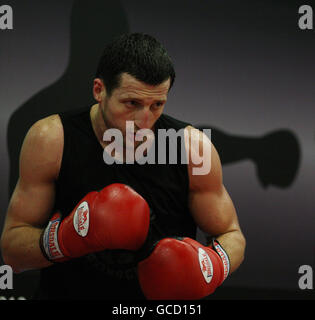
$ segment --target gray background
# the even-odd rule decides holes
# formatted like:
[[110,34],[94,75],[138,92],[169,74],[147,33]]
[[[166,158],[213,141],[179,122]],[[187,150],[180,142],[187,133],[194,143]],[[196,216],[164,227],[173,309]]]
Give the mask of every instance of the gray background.
[[[41,96],[39,107],[45,114],[45,90],[63,82],[63,87],[56,96],[56,111],[67,105],[72,108],[91,102],[92,75],[102,49],[109,38],[124,31],[148,33],[158,38],[167,48],[175,64],[177,75],[175,85],[170,93],[165,112],[179,119],[195,124],[207,123],[236,136],[257,138],[257,144],[261,137],[269,132],[283,128],[290,130],[296,135],[301,149],[301,160],[295,180],[286,189],[271,185],[263,187],[257,177],[256,164],[249,159],[223,165],[224,182],[233,200],[239,216],[240,223],[247,240],[246,258],[240,269],[227,279],[223,287],[234,289],[245,288],[261,290],[279,290],[279,299],[282,292],[298,290],[299,265],[314,265],[314,176],[315,134],[314,111],[315,91],[314,87],[315,73],[315,30],[302,31],[298,27],[298,7],[304,2],[240,1],[150,1],[103,1],[109,9],[96,10],[101,1],[48,1],[30,0],[26,2],[9,0],[4,3],[11,5],[14,12],[14,30],[0,31],[0,175],[1,182],[0,207],[0,230],[3,224],[9,199],[9,176],[10,164],[8,155],[7,136],[8,124],[12,114],[23,106],[25,114],[32,116],[33,109],[27,107],[34,97]],[[15,290],[8,295],[30,295],[36,284],[36,272],[15,275]],[[74,3],[81,9],[80,31],[71,27],[71,10]],[[76,59],[72,59],[74,38],[82,47],[75,52]],[[89,51],[95,52],[90,64],[84,63]]]

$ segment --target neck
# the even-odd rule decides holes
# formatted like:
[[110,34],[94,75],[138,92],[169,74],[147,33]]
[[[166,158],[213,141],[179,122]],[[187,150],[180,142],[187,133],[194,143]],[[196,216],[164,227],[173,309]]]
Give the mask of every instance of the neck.
[[90,112],[90,117],[93,129],[97,139],[102,146],[105,147],[106,145],[104,141],[103,140],[103,136],[106,129],[106,127],[103,116],[101,108],[99,105],[100,104],[96,104],[92,106]]

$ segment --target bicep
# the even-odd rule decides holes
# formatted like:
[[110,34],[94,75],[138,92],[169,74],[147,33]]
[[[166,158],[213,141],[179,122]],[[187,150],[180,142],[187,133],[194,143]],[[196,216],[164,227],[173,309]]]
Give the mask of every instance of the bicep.
[[61,146],[60,141],[61,136],[57,134],[60,130],[56,124],[56,118],[52,117],[38,122],[30,129],[25,138],[22,147],[20,155],[19,178],[9,204],[5,224],[4,231],[21,226],[31,226],[38,227],[42,226],[46,223],[53,208],[55,196],[55,179],[59,171]]

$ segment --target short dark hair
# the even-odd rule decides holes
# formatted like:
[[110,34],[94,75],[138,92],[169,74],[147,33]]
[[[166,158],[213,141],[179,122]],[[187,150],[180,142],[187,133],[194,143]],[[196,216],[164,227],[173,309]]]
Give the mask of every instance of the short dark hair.
[[166,50],[161,43],[151,36],[143,33],[132,33],[130,34],[124,34],[117,38],[111,43],[106,46],[97,68],[96,77],[102,79],[106,88],[107,94],[110,96],[112,92],[115,88],[119,87],[120,83],[121,74],[126,73],[130,74],[138,80],[150,85],[158,85],[170,78],[170,89],[175,81],[175,72],[173,64]]

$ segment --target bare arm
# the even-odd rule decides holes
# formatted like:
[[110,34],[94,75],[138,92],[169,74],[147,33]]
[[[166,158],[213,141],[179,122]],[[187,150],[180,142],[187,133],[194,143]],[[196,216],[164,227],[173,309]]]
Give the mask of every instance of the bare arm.
[[[186,127],[186,149],[189,140],[191,149],[190,155],[190,159],[188,167],[190,183],[190,189],[189,206],[194,219],[199,228],[210,236],[216,237],[228,255],[230,260],[230,273],[236,270],[243,261],[246,242],[239,224],[235,208],[231,199],[223,184],[222,177],[222,168],[218,153],[208,138],[202,133],[198,134],[190,127]],[[204,162],[211,163],[210,171],[205,174],[193,174],[193,169],[201,166],[193,164],[191,156],[195,151],[201,154]],[[199,150],[193,147],[197,145]]]
[[10,201],[4,226],[1,238],[1,249],[4,261],[13,268],[14,272],[21,272],[26,270],[43,268],[52,264],[44,258],[39,246],[39,239],[42,231],[49,219],[54,204],[55,196],[55,181],[58,176],[62,156],[63,144],[63,130],[59,117],[55,115],[36,122],[30,129],[26,136],[21,150],[20,159],[20,170],[19,179]]

